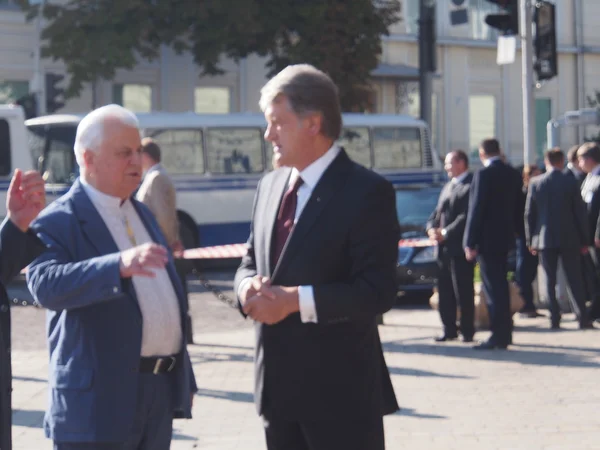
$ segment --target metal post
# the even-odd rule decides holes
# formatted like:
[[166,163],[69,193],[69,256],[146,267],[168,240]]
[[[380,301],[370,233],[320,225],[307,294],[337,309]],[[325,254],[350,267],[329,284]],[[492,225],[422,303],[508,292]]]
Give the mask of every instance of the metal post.
[[41,65],[41,36],[42,30],[43,12],[45,4],[45,0],[42,0],[39,4],[37,17],[36,20],[36,27],[34,47],[34,91],[36,95],[37,105],[37,115],[46,115],[46,104],[45,85],[44,74]]
[[535,133],[533,132],[535,124],[534,97],[533,88],[533,50],[532,27],[532,6],[530,0],[520,0],[520,23],[519,27],[521,32],[522,66],[522,83],[523,105],[523,119],[524,147],[523,162],[525,166],[530,165],[535,149]]
[[431,128],[432,124],[432,72],[436,70],[436,63],[435,7],[435,0],[420,0],[419,33],[419,88],[420,110],[420,116]]

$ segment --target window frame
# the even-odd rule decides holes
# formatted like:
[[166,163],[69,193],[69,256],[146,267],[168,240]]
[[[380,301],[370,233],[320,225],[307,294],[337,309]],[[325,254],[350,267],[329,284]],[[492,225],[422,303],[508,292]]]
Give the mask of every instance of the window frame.
[[[205,170],[205,174],[208,174],[216,176],[249,175],[255,175],[263,173],[267,170],[267,165],[268,163],[266,153],[266,145],[264,137],[264,128],[252,126],[241,126],[237,127],[231,126],[216,126],[214,127],[204,127],[205,151],[204,156],[206,161]],[[262,170],[257,171],[253,171],[246,173],[211,172],[209,169],[209,146],[208,144],[209,134],[211,130],[216,130],[220,131],[232,129],[251,130],[258,132],[260,142]]]
[[170,172],[172,176],[204,176],[208,174],[207,168],[207,164],[205,134],[205,128],[166,128],[144,128],[142,131],[143,136],[150,137],[157,140],[157,144],[161,147],[161,160],[164,161],[164,155],[163,144],[157,138],[161,133],[168,132],[194,132],[200,134],[200,140],[202,156],[201,158],[203,167],[202,168],[202,172],[181,172],[175,171],[165,165],[165,168]]

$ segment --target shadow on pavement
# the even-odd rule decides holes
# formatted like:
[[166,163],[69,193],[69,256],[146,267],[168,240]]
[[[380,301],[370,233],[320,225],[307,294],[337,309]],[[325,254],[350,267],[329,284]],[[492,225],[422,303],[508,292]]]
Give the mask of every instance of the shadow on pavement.
[[44,411],[30,410],[17,410],[13,410],[12,421],[14,426],[21,426],[33,428],[42,428],[43,425]]
[[439,415],[431,414],[424,414],[418,413],[415,409],[403,407],[400,405],[401,410],[393,415],[404,416],[426,419],[445,419],[448,417]]
[[513,345],[507,350],[500,350],[482,351],[474,350],[471,345],[457,346],[451,346],[415,343],[406,345],[400,341],[393,341],[384,343],[384,351],[389,352],[412,353],[470,359],[478,359],[503,362],[516,362],[526,365],[551,366],[561,366],[591,368],[600,368],[600,363],[591,360],[596,355],[585,355],[565,353],[559,353],[562,347],[554,347],[558,352],[525,350],[526,346]]
[[234,392],[217,390],[205,389],[199,389],[196,395],[200,396],[209,397],[228,400],[232,401],[241,402],[254,403],[254,398],[253,394],[244,392]]
[[30,377],[16,376],[12,376],[13,380],[28,382],[32,382],[47,383],[47,379],[36,378]]
[[253,358],[251,355],[239,354],[217,353],[201,353],[197,354],[190,354],[190,357],[192,364],[214,362],[253,362]]
[[436,377],[454,379],[474,379],[474,377],[461,375],[445,374],[422,370],[421,369],[407,368],[392,367],[388,366],[388,369],[391,375],[411,376],[420,377]]

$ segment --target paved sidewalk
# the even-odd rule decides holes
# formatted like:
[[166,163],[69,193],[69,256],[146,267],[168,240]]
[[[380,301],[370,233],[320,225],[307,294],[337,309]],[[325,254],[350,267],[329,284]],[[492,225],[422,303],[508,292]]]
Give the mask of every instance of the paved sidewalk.
[[[508,351],[476,352],[463,343],[433,344],[431,337],[439,332],[439,321],[436,311],[420,310],[394,310],[385,316],[385,325],[380,328],[393,381],[402,411],[385,419],[387,449],[433,450],[552,449],[600,449],[600,330],[578,331],[574,321],[564,321],[564,330],[557,332],[548,331],[548,319],[516,319],[515,345]],[[243,450],[265,449],[260,421],[255,413],[251,391],[253,382],[252,359],[253,331],[244,324],[238,329],[196,335],[197,344],[189,347],[200,391],[195,400],[193,421],[177,421],[172,449]],[[47,353],[39,349],[23,350],[15,349],[14,354],[14,449],[51,450],[51,443],[44,438],[41,423],[46,403]]]

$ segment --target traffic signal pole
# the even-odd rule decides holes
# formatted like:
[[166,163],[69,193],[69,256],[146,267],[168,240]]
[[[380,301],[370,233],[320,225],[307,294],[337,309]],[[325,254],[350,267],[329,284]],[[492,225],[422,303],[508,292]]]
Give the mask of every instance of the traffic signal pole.
[[431,129],[432,125],[432,112],[433,74],[436,70],[436,35],[435,28],[436,24],[435,17],[436,0],[420,0],[419,7],[420,11],[419,16],[419,88],[420,110],[420,117]]
[[36,19],[36,30],[34,48],[34,74],[33,91],[35,94],[37,102],[37,115],[46,115],[46,109],[45,82],[43,71],[41,65],[41,38],[42,28],[43,12],[45,4],[45,0],[41,0],[38,5],[38,11]]
[[530,165],[532,161],[532,157],[535,153],[535,135],[533,131],[535,126],[533,67],[533,49],[532,26],[532,7],[531,0],[520,0],[520,10],[519,14],[520,22],[519,26],[521,37],[522,63],[522,85],[523,107],[523,163],[525,166]]

